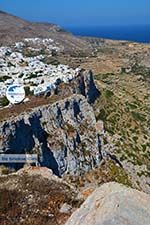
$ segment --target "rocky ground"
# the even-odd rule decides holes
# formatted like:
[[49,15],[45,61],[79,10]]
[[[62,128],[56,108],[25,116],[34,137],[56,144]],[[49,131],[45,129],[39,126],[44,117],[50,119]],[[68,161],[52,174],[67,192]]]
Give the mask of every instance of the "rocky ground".
[[[147,194],[128,187],[118,183],[112,182],[107,183],[107,182],[103,180],[105,183],[98,188],[94,187],[89,189],[85,189],[82,192],[77,189],[76,190],[74,185],[70,185],[62,179],[59,178],[53,175],[51,170],[43,167],[33,167],[25,167],[16,173],[0,176],[0,223],[3,225],[16,225],[45,224],[64,225],[62,224],[70,225],[77,224],[84,225],[89,224],[93,225],[110,224],[118,224],[145,225],[149,225],[150,215],[150,196]],[[106,171],[105,170],[104,180],[107,176]]]
[[28,167],[30,168],[25,168],[13,174],[0,177],[0,225],[27,225],[31,224],[35,225],[39,224],[43,225],[54,224],[52,225],[64,224],[65,222],[76,208],[82,203],[82,200],[78,198],[78,193],[73,187],[69,185],[61,179],[53,175],[52,171],[46,168]]

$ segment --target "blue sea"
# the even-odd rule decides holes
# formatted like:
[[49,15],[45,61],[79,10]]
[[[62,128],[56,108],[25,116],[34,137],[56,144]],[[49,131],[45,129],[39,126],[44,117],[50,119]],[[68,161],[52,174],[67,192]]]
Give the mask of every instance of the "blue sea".
[[67,29],[75,35],[82,36],[87,36],[103,38],[117,40],[124,40],[140,42],[145,43],[150,43],[150,25],[136,25],[134,26],[106,26],[88,27],[67,27]]

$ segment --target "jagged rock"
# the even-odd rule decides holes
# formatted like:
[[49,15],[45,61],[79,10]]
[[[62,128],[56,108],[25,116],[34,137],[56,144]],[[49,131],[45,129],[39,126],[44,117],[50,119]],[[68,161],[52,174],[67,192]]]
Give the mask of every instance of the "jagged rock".
[[[5,122],[0,123],[0,153],[16,154],[33,153],[38,153],[40,165],[52,169],[56,175],[61,176],[66,173],[78,175],[93,168],[98,165],[101,159],[101,143],[96,128],[96,121],[93,109],[87,101],[87,99],[81,95],[74,94],[70,97],[50,105],[34,108],[31,112],[22,114]],[[21,168],[24,164],[10,164],[11,167],[17,169]]]
[[99,90],[98,90],[94,81],[93,75],[92,71],[85,70],[81,70],[78,74],[74,79],[70,81],[69,85],[65,86],[63,86],[63,89],[61,85],[57,87],[56,93],[59,95],[64,96],[74,94],[78,94],[82,95],[87,98],[87,100],[89,104],[93,104],[95,101],[100,95],[101,94]]
[[80,94],[81,94],[87,98],[87,100],[90,104],[94,103],[97,98],[99,97],[100,93],[100,92],[97,88],[94,81],[93,76],[93,75],[92,71],[87,71],[81,70],[78,77],[76,78],[74,82],[75,83],[74,87],[75,85],[75,93]]
[[100,94],[99,90],[97,89],[93,78],[93,74],[92,71],[89,71],[85,77],[86,77],[86,82],[85,80],[86,86],[86,95],[87,99],[90,104],[95,102],[95,101]]
[[73,213],[69,220],[67,221],[66,225],[122,225],[126,224],[131,225],[149,225],[150,219],[150,196],[144,193],[127,187],[117,183],[106,183],[92,193],[83,204],[77,211]]

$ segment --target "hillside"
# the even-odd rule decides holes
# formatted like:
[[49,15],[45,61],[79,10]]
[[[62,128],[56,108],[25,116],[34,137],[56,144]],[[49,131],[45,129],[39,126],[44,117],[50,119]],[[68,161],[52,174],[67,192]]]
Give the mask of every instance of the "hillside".
[[[150,93],[149,89],[150,77],[150,55],[149,53],[150,45],[148,44],[133,43],[124,41],[118,41],[86,38],[97,50],[97,57],[88,58],[87,61],[82,63],[80,67],[87,69],[93,69],[97,86],[101,91],[101,96],[94,106],[97,121],[103,121],[105,130],[104,137],[104,149],[117,157],[132,180],[132,184],[136,184],[141,189],[149,193],[150,179],[150,143],[149,139],[150,133],[149,134],[150,118]],[[102,174],[100,170],[92,172],[98,176],[97,183],[101,180]],[[92,173],[89,178],[94,182]],[[109,173],[113,175],[113,171]]]
[[24,38],[37,38],[35,37],[44,38],[51,38],[57,43],[64,48],[65,53],[74,53],[76,56],[76,53],[85,54],[90,53],[91,49],[87,44],[86,40],[83,40],[76,37],[56,25],[48,23],[35,23],[26,21],[17,17],[4,12],[0,11],[0,45],[6,45],[14,43],[14,42],[22,40]]

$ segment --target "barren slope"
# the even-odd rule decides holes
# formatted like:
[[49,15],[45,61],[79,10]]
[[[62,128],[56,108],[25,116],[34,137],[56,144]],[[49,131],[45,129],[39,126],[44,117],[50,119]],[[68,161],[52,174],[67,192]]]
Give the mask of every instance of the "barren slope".
[[9,44],[22,39],[23,38],[33,38],[37,37],[46,38],[52,38],[54,41],[59,43],[60,45],[64,47],[65,52],[70,53],[74,52],[74,54],[78,53],[85,54],[90,52],[91,51],[90,44],[87,44],[86,40],[83,40],[76,37],[62,29],[58,26],[53,24],[47,23],[34,23],[26,21],[15,16],[13,16],[7,13],[0,11],[0,45],[4,45]]

